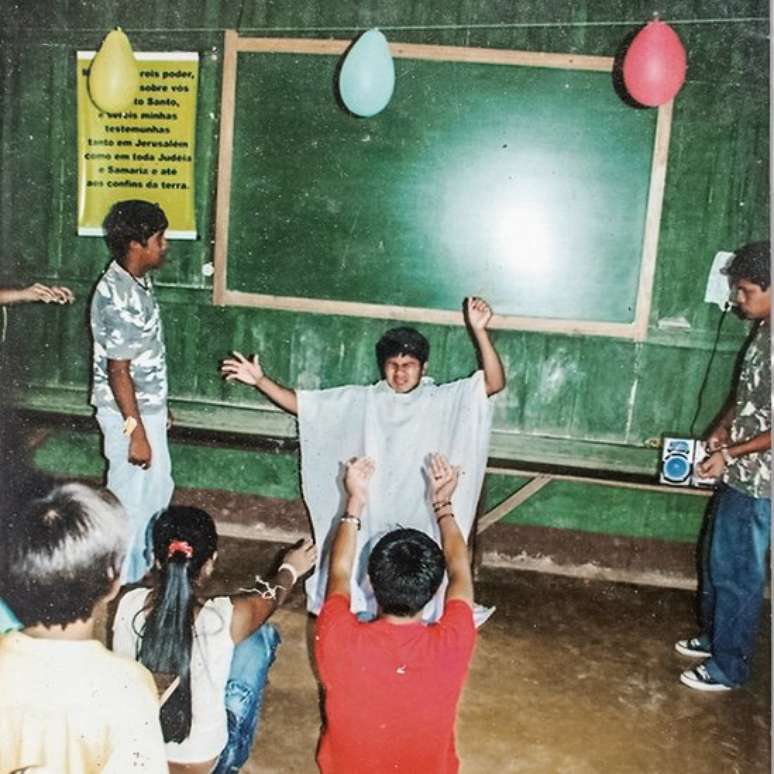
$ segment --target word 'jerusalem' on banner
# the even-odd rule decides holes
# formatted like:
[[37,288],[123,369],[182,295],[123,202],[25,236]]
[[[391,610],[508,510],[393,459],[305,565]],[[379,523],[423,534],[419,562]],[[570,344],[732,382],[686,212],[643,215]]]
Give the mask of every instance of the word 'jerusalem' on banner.
[[78,144],[78,235],[101,236],[103,220],[113,203],[127,199],[144,199],[159,204],[169,219],[168,238],[195,239],[197,235],[194,201],[194,152],[199,61],[197,52],[135,53],[140,75],[139,87],[132,106],[121,113],[103,113],[93,103],[88,94],[88,69],[96,52],[80,51],[77,56]]

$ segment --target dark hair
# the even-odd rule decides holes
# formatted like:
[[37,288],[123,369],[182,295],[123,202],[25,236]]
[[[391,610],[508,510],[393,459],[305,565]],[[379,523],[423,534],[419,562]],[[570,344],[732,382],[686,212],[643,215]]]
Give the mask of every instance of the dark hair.
[[380,372],[383,376],[385,362],[388,358],[403,355],[413,356],[423,365],[428,361],[430,345],[427,339],[415,329],[407,327],[399,327],[391,329],[384,333],[375,346],[377,360]]
[[402,528],[390,532],[381,538],[371,552],[368,562],[368,574],[378,603],[383,613],[399,616],[411,616],[419,612],[433,596],[439,587],[445,573],[445,562],[443,553],[435,541],[426,534],[414,529]]
[[747,244],[736,250],[729,264],[723,269],[723,273],[727,275],[732,285],[736,285],[742,279],[758,285],[763,291],[767,290],[770,284],[770,244],[767,240]]
[[5,535],[2,596],[25,627],[42,624],[47,627],[67,625],[90,617],[97,602],[108,594],[119,573],[129,543],[125,513],[115,497],[108,490],[96,490],[82,484],[74,483],[56,486],[47,496],[31,501],[26,508],[8,514]]
[[124,260],[129,248],[130,242],[135,241],[145,246],[149,238],[159,231],[164,231],[168,226],[168,220],[163,210],[156,204],[141,200],[127,200],[115,203],[111,208],[103,223],[106,243],[112,257],[120,263]]
[[194,587],[203,565],[217,551],[217,534],[213,520],[208,513],[198,508],[183,506],[170,506],[153,525],[153,546],[157,567],[156,580],[140,637],[137,659],[153,672],[176,675],[181,679],[179,685],[163,705],[160,712],[161,725],[165,741],[181,742],[189,736],[191,725],[191,698],[190,669],[194,632],[196,596]]

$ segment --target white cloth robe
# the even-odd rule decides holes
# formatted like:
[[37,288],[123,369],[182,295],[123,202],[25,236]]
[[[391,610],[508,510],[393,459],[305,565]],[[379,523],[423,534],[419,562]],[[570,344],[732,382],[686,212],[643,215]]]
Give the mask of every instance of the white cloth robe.
[[[376,469],[370,484],[367,506],[357,540],[357,551],[351,589],[351,610],[376,614],[377,606],[367,576],[367,559],[371,548],[384,533],[398,527],[414,527],[441,542],[431,506],[425,470],[429,454],[441,452],[451,464],[461,466],[463,472],[453,498],[454,513],[465,538],[472,530],[487,461],[493,404],[486,394],[483,371],[478,371],[470,377],[438,386],[426,376],[411,393],[395,393],[384,380],[369,386],[346,386],[328,390],[297,391],[302,490],[310,515],[319,554],[317,568],[306,584],[308,610],[316,614],[324,602],[330,548],[338,517],[343,514],[346,498],[343,486],[343,466],[349,459],[366,455],[375,459]],[[442,615],[445,583],[423,612],[423,620],[434,621]]]

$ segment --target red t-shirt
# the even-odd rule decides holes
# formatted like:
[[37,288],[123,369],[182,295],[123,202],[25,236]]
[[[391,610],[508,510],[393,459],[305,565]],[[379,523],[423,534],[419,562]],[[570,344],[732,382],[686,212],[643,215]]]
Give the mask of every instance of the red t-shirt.
[[326,723],[316,760],[323,774],[379,774],[383,772],[411,774],[452,774],[459,769],[454,730],[458,701],[474,649],[476,634],[471,607],[460,599],[448,602],[441,620],[431,625],[417,623],[397,625],[380,619],[363,624],[349,611],[349,597],[336,594],[326,600],[318,618],[316,634],[316,657],[325,692]]

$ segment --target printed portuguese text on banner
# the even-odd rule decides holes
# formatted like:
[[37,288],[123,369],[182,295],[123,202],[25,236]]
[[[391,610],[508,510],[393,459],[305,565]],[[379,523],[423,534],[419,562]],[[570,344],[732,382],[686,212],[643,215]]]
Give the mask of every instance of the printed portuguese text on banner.
[[140,76],[139,87],[132,106],[122,113],[103,113],[93,103],[88,94],[88,70],[95,51],[80,51],[77,56],[78,148],[78,235],[102,236],[102,221],[114,203],[126,199],[143,199],[159,204],[169,219],[168,238],[195,239],[197,235],[194,201],[194,153],[198,75],[198,54],[194,52],[135,53]]

